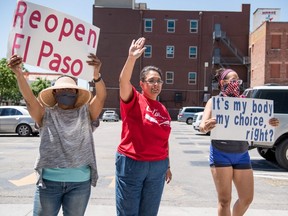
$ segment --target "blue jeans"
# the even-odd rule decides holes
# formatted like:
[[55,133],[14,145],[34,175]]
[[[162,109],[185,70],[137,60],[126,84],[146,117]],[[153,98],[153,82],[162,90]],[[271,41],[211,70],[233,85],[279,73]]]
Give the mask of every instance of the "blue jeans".
[[46,186],[45,190],[44,188],[37,186],[35,194],[34,203],[33,216],[57,216],[62,204],[63,215],[68,216],[80,216],[84,215],[89,199],[91,191],[91,185],[90,181],[80,182],[58,182],[46,180],[44,178],[44,182]]
[[164,186],[166,174],[168,167],[168,159],[163,160],[159,161],[137,161],[118,153],[117,152],[116,159],[116,207],[118,216],[156,216],[158,212],[159,207]]

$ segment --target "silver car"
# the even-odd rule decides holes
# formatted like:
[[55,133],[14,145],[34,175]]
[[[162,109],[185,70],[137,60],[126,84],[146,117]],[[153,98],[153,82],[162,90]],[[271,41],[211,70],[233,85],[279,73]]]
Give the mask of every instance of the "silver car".
[[192,125],[193,121],[193,118],[195,113],[204,111],[204,107],[196,107],[192,106],[194,107],[182,107],[179,111],[177,118],[178,121],[181,122],[185,122],[189,125]]
[[24,106],[0,106],[0,133],[16,133],[20,136],[29,136],[30,134],[35,135],[36,135],[40,132],[38,130],[35,126],[35,122],[31,117],[26,107]]
[[111,110],[107,110],[103,113],[102,118],[103,123],[105,121],[112,121],[116,122],[114,121],[119,121],[119,115],[115,112],[117,111]]

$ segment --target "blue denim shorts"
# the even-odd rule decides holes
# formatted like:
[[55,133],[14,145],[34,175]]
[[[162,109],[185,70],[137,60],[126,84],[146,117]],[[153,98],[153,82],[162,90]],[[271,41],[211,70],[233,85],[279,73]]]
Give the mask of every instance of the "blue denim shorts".
[[251,165],[250,157],[248,151],[246,151],[242,153],[229,153],[221,151],[211,145],[210,146],[210,156],[209,158],[211,167],[228,167],[232,166],[235,169],[250,169],[252,168]]

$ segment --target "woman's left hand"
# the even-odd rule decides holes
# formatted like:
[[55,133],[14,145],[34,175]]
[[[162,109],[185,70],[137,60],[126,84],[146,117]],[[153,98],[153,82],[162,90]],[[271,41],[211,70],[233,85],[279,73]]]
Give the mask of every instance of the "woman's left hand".
[[166,172],[166,176],[165,179],[167,183],[167,184],[171,182],[172,178],[172,173],[169,167]]
[[94,54],[92,53],[90,53],[88,57],[89,59],[90,60],[85,61],[89,64],[87,65],[94,66],[94,77],[95,79],[99,77],[99,75],[100,69],[102,64],[98,57]]
[[275,127],[279,126],[279,120],[278,119],[273,117],[274,118],[269,119],[269,123],[270,125]]

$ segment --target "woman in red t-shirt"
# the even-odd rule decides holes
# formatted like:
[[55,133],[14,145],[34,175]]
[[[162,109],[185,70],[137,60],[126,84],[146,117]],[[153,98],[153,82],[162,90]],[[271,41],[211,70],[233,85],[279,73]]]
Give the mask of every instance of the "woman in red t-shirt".
[[120,107],[122,123],[121,143],[118,146],[116,158],[116,207],[118,216],[133,215],[157,215],[165,182],[170,183],[172,176],[169,164],[169,146],[168,142],[171,129],[170,125],[171,119],[167,109],[156,99],[161,91],[163,82],[161,70],[154,66],[148,66],[143,68],[140,74],[140,86],[143,92],[139,93],[131,83],[131,77],[136,60],[142,55],[145,50],[144,44],[146,38],[139,38],[137,41],[133,40],[129,49],[128,57],[120,75]]

